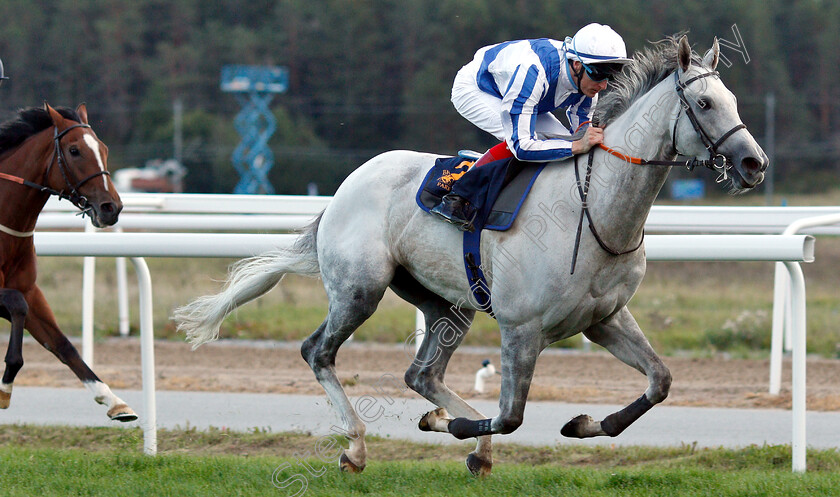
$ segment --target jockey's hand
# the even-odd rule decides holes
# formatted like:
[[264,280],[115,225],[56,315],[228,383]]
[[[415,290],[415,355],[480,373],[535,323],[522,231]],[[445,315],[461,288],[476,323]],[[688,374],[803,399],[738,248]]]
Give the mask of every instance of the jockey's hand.
[[574,155],[586,153],[594,146],[603,143],[603,129],[595,126],[589,126],[585,131],[584,136],[580,139],[572,142],[571,150]]

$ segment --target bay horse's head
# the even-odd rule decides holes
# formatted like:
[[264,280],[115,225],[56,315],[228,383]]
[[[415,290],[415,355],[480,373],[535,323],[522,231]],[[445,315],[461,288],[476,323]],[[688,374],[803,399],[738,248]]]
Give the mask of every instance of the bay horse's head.
[[677,92],[683,106],[674,125],[673,142],[679,154],[687,156],[702,156],[706,153],[723,168],[731,179],[731,188],[735,194],[754,188],[763,181],[765,171],[769,164],[768,157],[742,123],[737,108],[737,101],[734,95],[723,83],[715,70],[719,59],[719,45],[716,38],[700,64],[692,63],[692,53],[686,35],[679,40],[678,55],[679,69],[676,73]]
[[67,118],[45,103],[45,109],[51,117],[54,127],[54,154],[47,173],[46,186],[61,193],[90,217],[93,225],[97,227],[111,226],[117,222],[119,214],[123,207],[120,197],[110,178],[110,174],[107,169],[108,148],[97,136],[88,123],[88,117],[85,104],[78,105],[76,112],[80,119],[79,123]]

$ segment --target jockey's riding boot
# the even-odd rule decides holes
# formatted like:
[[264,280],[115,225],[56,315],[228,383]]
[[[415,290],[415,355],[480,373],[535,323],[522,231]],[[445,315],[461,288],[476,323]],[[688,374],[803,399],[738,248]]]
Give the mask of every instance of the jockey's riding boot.
[[441,203],[430,210],[430,212],[437,215],[446,221],[454,225],[462,231],[474,232],[473,222],[476,214],[469,202],[464,198],[456,194],[451,193],[441,197]]
[[498,160],[510,158],[514,156],[505,142],[502,142],[492,147],[480,158],[474,163],[472,167],[477,167],[490,162]]

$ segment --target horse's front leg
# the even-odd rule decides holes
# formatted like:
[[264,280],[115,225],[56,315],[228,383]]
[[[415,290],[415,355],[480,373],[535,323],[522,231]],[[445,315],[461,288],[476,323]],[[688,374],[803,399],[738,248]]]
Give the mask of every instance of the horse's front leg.
[[14,379],[24,363],[22,355],[22,338],[25,320],[28,309],[24,296],[20,291],[12,289],[0,289],[0,314],[11,322],[11,329],[7,352],[5,358],[6,367],[0,385],[0,409],[5,409],[9,407]]
[[649,381],[649,387],[641,397],[623,409],[608,416],[603,421],[596,421],[588,415],[579,415],[567,423],[560,432],[565,436],[575,438],[584,438],[607,435],[615,437],[656,404],[661,402],[667,397],[671,383],[671,373],[652,348],[628,309],[624,307],[610,318],[587,329],[584,333],[586,337],[610,351],[617,358],[646,375]]
[[538,321],[510,329],[502,328],[501,358],[502,374],[499,416],[490,419],[472,420],[462,417],[450,419],[440,416],[439,411],[432,411],[424,417],[425,423],[434,431],[445,431],[460,439],[496,434],[510,434],[523,423],[525,406],[537,359],[542,348],[542,337]]
[[101,381],[82,359],[75,348],[61,331],[58,326],[53,314],[42,293],[38,287],[34,287],[25,294],[29,309],[24,326],[37,341],[71,369],[82,382],[85,387],[93,393],[95,402],[108,406],[107,416],[113,420],[124,422],[137,420],[137,416],[131,408],[121,399],[114,394],[106,384]]

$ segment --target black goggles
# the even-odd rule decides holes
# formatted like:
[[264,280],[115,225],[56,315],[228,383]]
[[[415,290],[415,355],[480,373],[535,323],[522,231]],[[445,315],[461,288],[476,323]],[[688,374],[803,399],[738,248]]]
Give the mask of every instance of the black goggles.
[[582,64],[589,77],[594,82],[599,83],[606,80],[612,81],[616,75],[620,72],[623,66],[620,64]]

